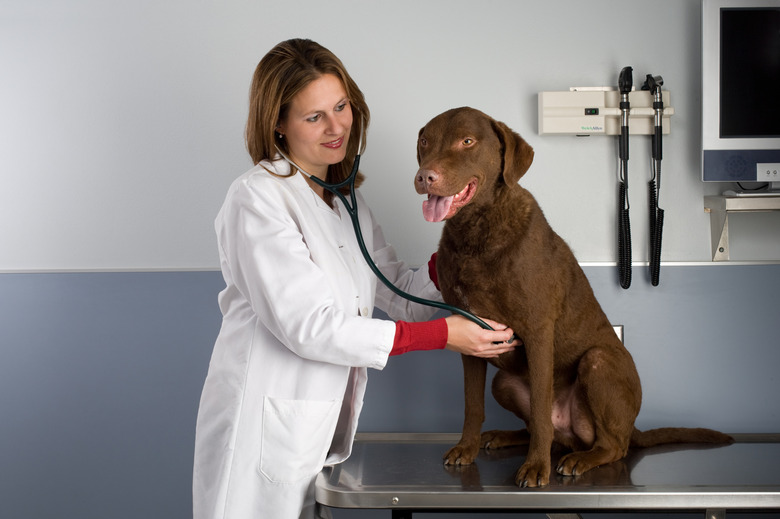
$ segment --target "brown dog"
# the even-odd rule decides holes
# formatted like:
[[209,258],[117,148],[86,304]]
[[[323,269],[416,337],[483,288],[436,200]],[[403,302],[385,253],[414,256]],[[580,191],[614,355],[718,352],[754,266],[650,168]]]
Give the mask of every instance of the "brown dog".
[[483,420],[486,360],[463,355],[466,405],[461,441],[444,455],[446,464],[471,464],[481,447],[495,448],[528,443],[528,456],[514,478],[519,486],[543,486],[550,483],[552,441],[572,450],[558,464],[557,473],[575,477],[595,467],[624,458],[630,446],[648,446],[679,442],[732,443],[732,437],[707,429],[665,428],[642,432],[633,427],[641,404],[641,385],[634,362],[599,305],[584,274],[567,244],[551,229],[534,197],[517,183],[531,165],[534,150],[507,126],[472,108],[452,109],[434,118],[420,130],[417,148],[419,169],[414,180],[417,193],[429,195],[422,208],[427,221],[446,220],[438,250],[437,273],[445,302],[509,325],[523,341],[524,345],[491,361],[499,370],[491,387],[497,402],[520,417],[528,428],[521,431],[490,431],[480,435]]

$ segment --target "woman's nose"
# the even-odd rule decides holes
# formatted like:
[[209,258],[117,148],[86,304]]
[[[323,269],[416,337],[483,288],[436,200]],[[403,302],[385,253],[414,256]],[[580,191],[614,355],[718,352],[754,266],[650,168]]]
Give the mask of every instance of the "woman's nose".
[[326,131],[331,134],[337,134],[347,132],[350,130],[352,123],[352,118],[345,116],[337,116],[331,116],[327,118],[327,122]]
[[331,116],[326,118],[325,123],[326,121],[325,129],[326,133],[331,134],[337,133],[341,126],[337,122],[335,118]]

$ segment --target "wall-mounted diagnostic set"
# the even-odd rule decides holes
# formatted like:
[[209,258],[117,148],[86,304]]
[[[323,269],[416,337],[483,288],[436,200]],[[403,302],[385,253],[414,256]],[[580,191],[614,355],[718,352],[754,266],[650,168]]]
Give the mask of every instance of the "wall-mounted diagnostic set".
[[661,242],[664,212],[659,206],[662,151],[662,135],[670,133],[670,118],[675,112],[670,105],[670,93],[662,89],[663,79],[659,76],[647,75],[641,90],[635,90],[633,84],[633,68],[624,66],[619,75],[617,87],[573,87],[566,91],[539,92],[538,101],[538,122],[540,135],[574,135],[579,136],[606,135],[619,137],[618,210],[618,268],[620,284],[624,289],[630,288],[632,258],[628,195],[629,134],[652,136],[652,176],[648,183],[649,195],[649,259],[651,283],[655,286],[659,285],[661,250]]

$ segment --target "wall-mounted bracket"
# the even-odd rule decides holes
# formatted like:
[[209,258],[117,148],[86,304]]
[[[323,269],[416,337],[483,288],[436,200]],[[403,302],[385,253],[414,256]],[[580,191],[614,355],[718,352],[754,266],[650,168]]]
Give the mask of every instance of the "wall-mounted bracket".
[[730,259],[729,252],[729,235],[728,222],[729,214],[740,212],[755,212],[780,211],[780,194],[776,196],[710,196],[704,197],[704,211],[710,214],[712,257],[714,261],[726,261]]
[[[573,87],[568,91],[539,92],[538,97],[538,113],[539,135],[551,134],[588,136],[593,135],[620,135],[620,92],[612,87]],[[654,120],[653,97],[650,91],[634,90],[629,95],[630,108],[629,121],[629,133],[635,135],[650,135],[654,133]],[[670,106],[670,91],[662,90],[662,100],[664,105],[662,121],[662,134],[670,134],[670,118],[674,113],[674,108]]]

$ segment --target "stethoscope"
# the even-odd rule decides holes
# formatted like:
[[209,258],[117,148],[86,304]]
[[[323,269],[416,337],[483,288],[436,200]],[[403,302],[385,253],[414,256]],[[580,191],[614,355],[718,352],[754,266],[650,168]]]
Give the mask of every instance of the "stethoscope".
[[[358,217],[358,207],[356,198],[355,183],[358,171],[361,154],[363,150],[363,132],[361,127],[358,151],[355,157],[350,175],[344,180],[338,183],[328,183],[315,176],[311,175],[298,165],[275,145],[276,150],[287,162],[312,181],[333,194],[341,201],[350,217],[360,250],[368,265],[376,276],[392,291],[401,297],[416,303],[442,309],[465,317],[485,329],[492,330],[494,329],[481,319],[467,311],[442,302],[421,298],[405,292],[397,287],[385,277],[374,262],[365,244]],[[348,185],[350,202],[340,190]],[[509,342],[515,339],[514,336]]]

